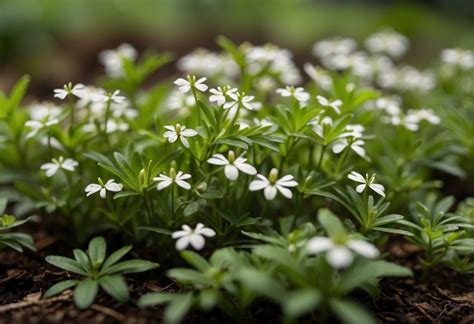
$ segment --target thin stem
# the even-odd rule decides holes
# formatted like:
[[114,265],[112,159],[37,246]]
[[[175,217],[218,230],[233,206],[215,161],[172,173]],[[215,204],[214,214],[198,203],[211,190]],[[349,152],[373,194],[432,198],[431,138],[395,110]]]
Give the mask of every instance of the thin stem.
[[104,136],[108,145],[109,141],[107,130],[108,122],[110,116],[111,100],[109,99],[107,102],[106,110],[105,115],[105,119],[103,131]]
[[68,96],[70,112],[70,126],[69,133],[70,131],[70,136],[73,136],[74,132],[75,116],[75,112],[74,105],[73,96],[70,92],[68,95]]
[[[237,110],[232,120],[231,125],[232,126],[234,125],[237,120],[238,116],[239,116],[240,110],[242,105],[241,105],[239,101],[238,105]],[[231,109],[233,108],[228,108]]]
[[172,220],[174,223],[175,219],[175,187],[173,184],[171,187],[171,210]]
[[194,88],[195,87],[191,87],[192,92],[195,102],[195,109],[197,110],[198,120],[198,125],[200,125],[202,124],[201,119],[201,115],[200,108],[198,104],[198,100],[196,92]]
[[344,150],[344,151],[339,160],[334,174],[338,174],[340,170],[344,164],[345,161],[348,155],[350,149],[349,146]]
[[317,168],[318,170],[322,171],[321,168],[322,163],[324,155],[327,145],[323,145],[321,149],[321,151],[318,159]]

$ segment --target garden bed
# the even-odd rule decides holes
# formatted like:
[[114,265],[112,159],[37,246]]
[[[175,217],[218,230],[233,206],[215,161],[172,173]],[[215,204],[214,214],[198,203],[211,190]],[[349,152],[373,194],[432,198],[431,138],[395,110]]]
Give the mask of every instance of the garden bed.
[[[0,252],[0,323],[76,323],[83,321],[90,323],[151,323],[163,321],[163,309],[159,307],[146,310],[141,309],[134,304],[145,292],[174,291],[178,287],[164,277],[160,280],[150,278],[144,279],[137,276],[127,278],[131,292],[131,302],[125,306],[118,306],[116,302],[105,294],[100,294],[90,309],[79,311],[74,305],[70,291],[50,300],[42,300],[41,295],[55,283],[70,277],[67,272],[56,269],[45,262],[44,257],[51,254],[67,255],[72,248],[66,229],[59,224],[46,227],[40,224],[31,224],[28,229],[35,239],[38,249],[38,254],[29,252],[22,254],[7,250]],[[474,285],[474,277],[460,275],[443,267],[432,270],[436,273],[436,279],[422,282],[418,273],[414,278],[400,279],[386,279],[381,284],[381,295],[373,301],[362,293],[356,296],[366,307],[371,309],[378,320],[383,323],[451,323],[468,324],[474,322],[474,297],[472,289]],[[396,263],[417,267],[419,252],[416,247],[396,240],[389,248],[390,254]],[[255,323],[270,321],[278,310],[271,304],[247,314],[246,322]],[[222,314],[214,313],[192,316],[188,322],[219,322],[223,320]],[[319,321],[316,314],[311,320]]]

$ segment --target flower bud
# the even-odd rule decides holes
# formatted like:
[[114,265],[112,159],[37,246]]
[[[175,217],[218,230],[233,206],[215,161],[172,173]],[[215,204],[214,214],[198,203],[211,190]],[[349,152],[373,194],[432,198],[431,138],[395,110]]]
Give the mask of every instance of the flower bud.
[[207,188],[207,183],[205,182],[200,182],[197,186],[196,188],[197,190],[202,192],[206,190]]
[[169,172],[169,177],[174,180],[176,177],[176,172],[174,168],[172,167]]
[[235,160],[235,154],[233,150],[230,150],[228,153],[228,160],[230,164],[234,164],[233,163]]
[[271,170],[269,176],[269,178],[268,178],[271,184],[274,184],[278,179],[278,169],[274,168],[272,169]]

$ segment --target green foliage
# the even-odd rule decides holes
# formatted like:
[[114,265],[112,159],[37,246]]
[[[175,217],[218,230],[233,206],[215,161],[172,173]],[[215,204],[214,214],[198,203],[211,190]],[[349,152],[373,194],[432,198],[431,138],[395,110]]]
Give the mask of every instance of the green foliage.
[[157,268],[159,265],[153,262],[137,259],[124,261],[119,261],[131,250],[132,246],[124,246],[107,257],[106,254],[107,247],[104,237],[96,237],[90,241],[86,252],[79,249],[73,250],[74,259],[60,256],[47,256],[45,260],[52,265],[77,275],[81,278],[62,281],[57,283],[51,287],[44,293],[43,298],[49,298],[59,294],[65,290],[74,287],[74,302],[79,309],[86,309],[93,303],[100,287],[112,297],[120,303],[128,302],[129,296],[128,286],[122,274],[143,272]]

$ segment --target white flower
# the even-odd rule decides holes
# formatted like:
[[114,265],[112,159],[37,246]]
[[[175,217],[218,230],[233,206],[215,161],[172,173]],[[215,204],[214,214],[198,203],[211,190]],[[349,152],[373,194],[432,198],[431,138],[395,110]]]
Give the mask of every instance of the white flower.
[[207,160],[207,162],[214,165],[225,166],[224,171],[226,176],[229,180],[233,181],[237,180],[239,174],[239,170],[247,174],[252,175],[256,175],[257,171],[251,164],[246,163],[247,159],[240,157],[235,158],[235,154],[231,149],[228,153],[228,158],[221,154],[215,154]]
[[352,171],[348,176],[349,179],[354,181],[357,182],[362,183],[356,187],[356,192],[361,193],[365,190],[367,186],[375,192],[383,197],[385,197],[384,189],[383,185],[374,183],[375,179],[375,175],[371,175],[370,178],[367,173],[365,177],[365,178],[360,174],[354,171]]
[[200,250],[204,247],[205,243],[204,236],[211,237],[215,236],[216,234],[214,230],[210,228],[205,227],[202,223],[198,223],[195,229],[193,229],[187,225],[182,225],[182,230],[176,231],[172,233],[172,239],[178,239],[176,242],[176,250],[185,250],[190,244],[195,250]]
[[441,60],[446,64],[455,66],[459,66],[461,69],[465,70],[474,69],[474,50],[468,50],[457,48],[453,48],[451,49],[444,49],[441,53]]
[[190,129],[186,129],[186,126],[181,126],[180,124],[176,124],[175,126],[168,125],[163,127],[167,129],[167,131],[162,135],[166,138],[167,138],[170,143],[173,143],[179,138],[183,145],[189,149],[190,145],[186,137],[192,137],[198,134],[195,130]]
[[78,165],[78,162],[72,159],[68,158],[64,159],[61,155],[58,159],[52,159],[52,163],[46,163],[40,166],[41,170],[45,170],[45,173],[47,177],[52,177],[60,168],[66,171],[68,171],[73,172]]
[[117,49],[111,50],[106,50],[102,51],[99,55],[99,59],[101,63],[105,66],[106,73],[113,77],[119,77],[124,74],[123,67],[124,60],[128,60],[133,62],[137,58],[138,54],[135,48],[127,43],[125,43],[120,45]]
[[31,128],[31,130],[26,136],[27,139],[34,137],[39,131],[43,129],[53,125],[58,124],[58,119],[51,116],[46,120],[42,121],[34,120],[30,120],[25,123],[25,126]]
[[301,103],[304,104],[310,99],[310,97],[309,93],[305,92],[303,87],[298,87],[296,88],[292,86],[286,86],[286,88],[280,88],[276,90],[277,93],[284,97],[292,97]]
[[332,79],[329,73],[325,70],[319,67],[315,67],[315,66],[309,63],[307,63],[303,66],[305,71],[308,75],[321,89],[326,90],[326,91],[330,89],[332,85]]
[[235,92],[237,93],[230,93],[229,96],[232,100],[233,101],[226,102],[223,107],[225,109],[229,109],[234,107],[235,106],[240,105],[249,110],[253,110],[255,107],[254,105],[257,103],[252,103],[254,96],[246,96],[245,93]]
[[350,38],[336,38],[332,39],[324,40],[318,42],[314,44],[312,51],[313,55],[321,58],[340,54],[345,55],[349,54],[357,48],[357,45],[356,41]]
[[274,168],[271,171],[268,178],[260,174],[257,174],[257,180],[252,181],[249,185],[249,190],[252,191],[264,190],[264,195],[267,200],[273,200],[276,196],[278,190],[285,198],[291,199],[293,195],[290,189],[286,187],[295,187],[299,184],[293,179],[295,178],[291,175],[287,175],[282,177],[283,178],[278,179],[278,170]]
[[347,267],[352,263],[353,259],[352,251],[353,251],[362,256],[368,258],[376,258],[379,254],[379,252],[375,246],[370,243],[363,240],[355,239],[350,239],[344,242],[343,244],[335,242],[329,238],[325,237],[317,236],[309,240],[307,244],[307,251],[312,254],[317,254],[322,252],[326,252],[326,259],[331,266],[338,269]]
[[208,88],[208,86],[203,83],[203,82],[207,80],[206,76],[201,78],[196,81],[196,76],[192,75],[188,75],[187,80],[182,78],[178,78],[178,79],[174,81],[174,84],[178,86],[178,90],[182,93],[186,93],[193,88],[194,88],[202,92],[205,92]]
[[109,102],[113,103],[118,104],[124,103],[126,101],[126,97],[120,95],[120,90],[116,90],[112,93],[106,93],[100,92],[95,95],[93,99],[94,101],[99,102]]
[[177,174],[174,168],[170,168],[169,176],[162,174],[161,173],[158,177],[154,177],[153,180],[154,181],[158,182],[157,189],[158,190],[160,191],[170,186],[174,183],[180,187],[187,190],[191,189],[191,185],[184,180],[186,180],[191,178],[191,174],[185,174],[181,171],[180,170]]
[[97,192],[99,192],[100,197],[102,198],[106,198],[106,193],[107,191],[114,192],[119,192],[123,189],[123,185],[119,183],[116,183],[114,179],[110,179],[104,184],[101,178],[97,178],[99,183],[92,183],[88,185],[85,189],[86,195],[88,197],[93,194]]
[[59,116],[62,110],[62,108],[49,102],[43,102],[45,103],[41,103],[35,104],[29,107],[29,113],[32,120],[36,120],[41,121],[48,118],[57,117]]
[[393,57],[397,58],[402,56],[407,50],[409,45],[409,41],[405,36],[394,31],[390,29],[387,29],[369,36],[365,43],[370,52],[375,53],[385,53]]
[[211,102],[215,102],[219,105],[223,105],[226,101],[228,96],[233,93],[237,92],[237,88],[232,88],[229,86],[222,86],[224,87],[219,87],[216,89],[209,89],[212,94],[209,98],[210,103]]
[[345,150],[348,147],[352,149],[355,153],[362,157],[365,157],[365,150],[362,146],[366,143],[362,140],[349,140],[346,138],[339,140],[335,142],[332,148],[332,151],[336,154],[338,154]]
[[71,94],[79,98],[80,98],[84,95],[85,91],[85,87],[83,84],[79,83],[73,86],[71,82],[67,83],[69,84],[65,84],[63,88],[54,89],[54,96],[55,98],[64,99],[69,95]]
[[319,95],[316,97],[320,105],[324,106],[325,107],[330,107],[338,114],[342,113],[341,112],[339,107],[344,103],[342,101],[338,99],[333,101],[330,101],[326,98],[322,96]]

